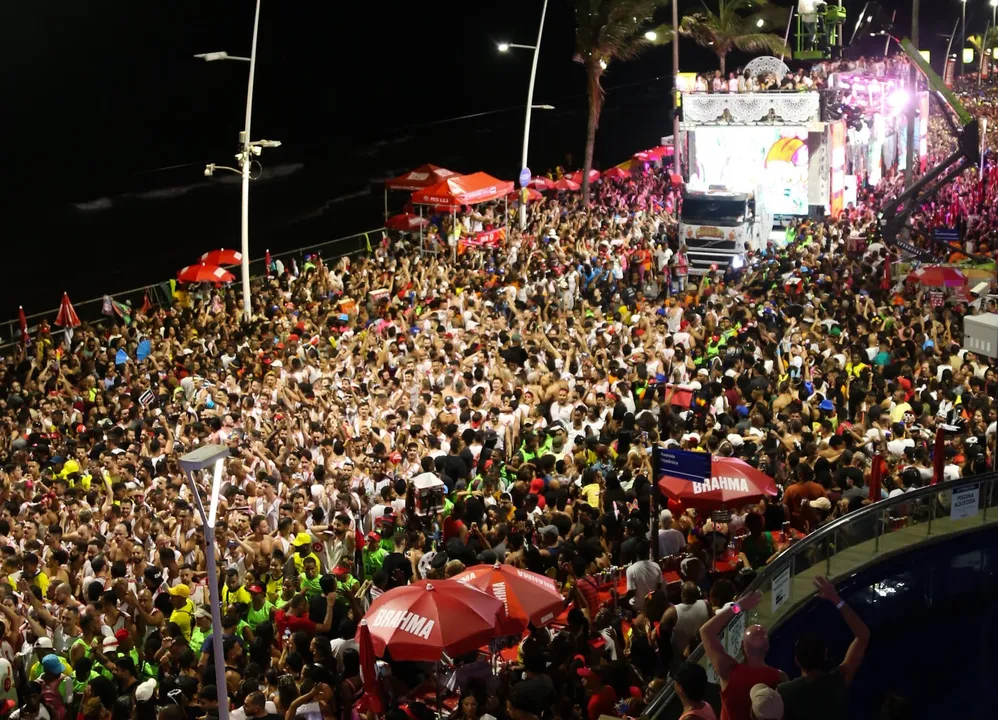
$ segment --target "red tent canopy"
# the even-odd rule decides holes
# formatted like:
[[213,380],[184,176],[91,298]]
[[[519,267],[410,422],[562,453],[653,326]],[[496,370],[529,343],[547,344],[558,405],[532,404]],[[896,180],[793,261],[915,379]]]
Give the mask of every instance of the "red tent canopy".
[[425,164],[413,170],[398,177],[385,181],[385,188],[393,190],[401,190],[414,191],[435,185],[450,177],[455,177],[459,175],[453,171],[430,164]]
[[413,193],[411,201],[415,204],[438,205],[471,205],[503,197],[514,189],[514,183],[510,181],[501,181],[483,172],[478,172],[467,175],[451,177],[435,185]]
[[416,230],[429,224],[428,220],[419,216],[408,213],[404,213],[390,217],[385,223],[386,228],[402,231],[409,231]]
[[906,278],[906,282],[917,282],[925,286],[934,287],[958,287],[967,284],[968,278],[958,269],[953,267],[934,265],[930,265],[910,272]]
[[716,457],[712,459],[711,478],[707,482],[697,483],[665,475],[658,479],[659,488],[669,498],[680,501],[684,506],[707,510],[741,506],[757,502],[764,497],[775,496],[777,492],[775,481],[771,478],[743,461],[733,458],[722,458]]

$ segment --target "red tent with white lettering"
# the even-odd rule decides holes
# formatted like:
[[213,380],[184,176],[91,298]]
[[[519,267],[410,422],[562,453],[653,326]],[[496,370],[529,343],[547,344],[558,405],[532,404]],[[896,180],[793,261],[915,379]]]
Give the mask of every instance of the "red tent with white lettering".
[[414,192],[411,199],[414,204],[429,205],[444,205],[451,206],[472,205],[501,198],[514,190],[513,181],[501,181],[483,172],[477,172],[467,175],[455,176],[448,178],[437,184]]
[[692,507],[703,510],[713,510],[725,508],[734,508],[757,502],[764,497],[771,497],[777,494],[775,480],[740,459],[713,457],[710,480],[700,483],[664,475],[658,479],[658,487],[669,498],[681,502],[684,507]]
[[402,175],[385,181],[385,217],[388,218],[388,205],[387,196],[388,190],[405,191],[411,192],[435,185],[450,177],[458,176],[459,174],[451,170],[430,164],[424,164]]
[[473,651],[489,643],[494,637],[503,605],[502,601],[475,588],[449,580],[420,581],[388,591],[374,600],[364,618],[367,622],[375,653],[382,658],[387,652],[394,661],[439,662],[444,652],[453,657]]

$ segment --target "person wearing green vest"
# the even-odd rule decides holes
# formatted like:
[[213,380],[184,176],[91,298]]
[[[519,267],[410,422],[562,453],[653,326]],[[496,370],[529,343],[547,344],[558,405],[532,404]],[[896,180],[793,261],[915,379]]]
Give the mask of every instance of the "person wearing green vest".
[[334,568],[332,572],[337,581],[336,596],[336,602],[349,607],[350,605],[350,598],[346,595],[346,591],[355,589],[359,585],[359,581],[352,575],[347,567],[341,563]]
[[251,604],[247,612],[246,620],[252,630],[255,632],[258,625],[270,621],[272,617],[275,607],[269,600],[263,586],[256,584],[252,584],[248,589],[251,596]]
[[381,538],[379,534],[374,532],[367,533],[367,543],[362,551],[363,561],[364,578],[367,579],[373,578],[374,574],[382,568],[384,560],[388,553],[381,544]]
[[205,640],[211,633],[212,621],[210,611],[203,607],[196,609],[193,616],[194,624],[191,630],[189,644],[192,650],[198,655],[201,651]]
[[304,558],[303,563],[303,570],[299,577],[299,581],[301,590],[307,597],[310,601],[322,594],[320,583],[320,577],[318,573],[318,564],[313,556],[309,555]]

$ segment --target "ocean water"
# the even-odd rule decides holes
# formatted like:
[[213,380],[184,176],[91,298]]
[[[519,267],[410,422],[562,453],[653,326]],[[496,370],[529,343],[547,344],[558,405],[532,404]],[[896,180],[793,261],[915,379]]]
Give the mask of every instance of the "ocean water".
[[[141,176],[118,191],[30,209],[9,208],[5,217],[5,255],[12,267],[29,270],[12,274],[0,288],[0,321],[16,318],[17,304],[30,314],[56,308],[63,290],[76,302],[165,280],[209,249],[240,246],[240,177],[229,173],[205,179],[202,165],[187,165]],[[276,253],[379,227],[383,213],[382,181],[428,161],[462,173],[483,170],[503,179],[515,179],[519,170],[523,122],[522,108],[467,120],[391,131],[372,131],[367,139],[321,138],[307,148],[286,142],[281,148],[264,151],[264,175],[251,186],[250,235],[251,258],[262,257],[266,249]],[[610,167],[639,150],[656,145],[662,136],[671,134],[667,79],[659,79],[609,93],[597,137],[596,166]],[[530,163],[535,174],[565,162],[570,153],[573,167],[581,167],[585,139],[586,109],[584,97],[549,111],[533,111]],[[391,210],[399,210],[407,199],[404,193],[391,193]]]

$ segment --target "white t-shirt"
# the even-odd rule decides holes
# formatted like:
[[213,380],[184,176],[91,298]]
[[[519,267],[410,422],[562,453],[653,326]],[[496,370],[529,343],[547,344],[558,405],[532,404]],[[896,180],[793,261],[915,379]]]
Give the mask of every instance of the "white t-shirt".
[[641,560],[630,565],[626,572],[626,587],[628,592],[634,591],[634,608],[639,611],[643,608],[646,596],[658,588],[662,583],[663,577],[661,569],[657,564],[649,560]]
[[0,700],[13,700],[16,706],[18,700],[16,688],[14,681],[12,667],[11,663],[6,659],[0,657]]

